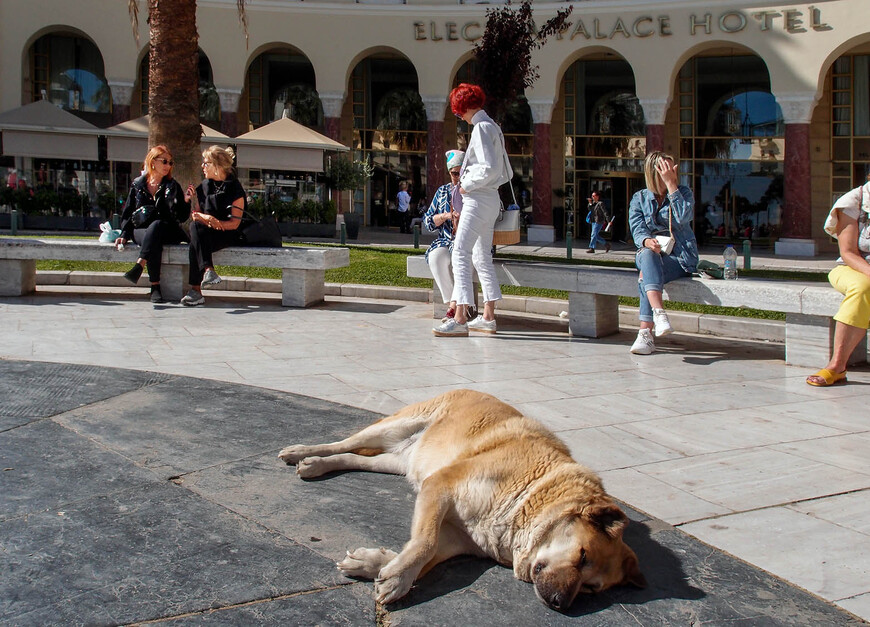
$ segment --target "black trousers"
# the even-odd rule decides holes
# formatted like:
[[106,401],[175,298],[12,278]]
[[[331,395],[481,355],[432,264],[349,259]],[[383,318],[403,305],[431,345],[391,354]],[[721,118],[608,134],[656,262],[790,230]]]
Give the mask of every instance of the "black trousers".
[[218,231],[198,222],[192,222],[190,226],[189,271],[189,284],[194,287],[201,284],[204,272],[207,267],[213,267],[212,254],[216,251],[232,246],[243,246],[241,230]]
[[187,241],[187,235],[181,228],[179,224],[171,220],[156,220],[144,229],[133,229],[133,241],[141,246],[139,257],[145,259],[150,281],[157,284],[160,280],[162,256],[164,244],[176,244]]

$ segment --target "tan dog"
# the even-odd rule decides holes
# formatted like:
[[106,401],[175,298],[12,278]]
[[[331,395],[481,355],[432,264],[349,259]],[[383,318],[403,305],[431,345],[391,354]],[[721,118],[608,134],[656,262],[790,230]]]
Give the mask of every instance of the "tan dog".
[[406,475],[418,492],[410,539],[399,554],[385,549],[359,548],[337,565],[348,576],[374,579],[376,600],[386,604],[402,598],[417,580],[437,564],[462,553],[488,557],[513,568],[515,577],[533,584],[537,596],[552,609],[567,610],[579,592],[597,592],[619,584],[647,585],[634,552],[621,539],[628,519],[605,492],[598,476],[572,459],[566,446],[541,424],[521,415],[517,410],[491,396],[470,390],[458,390],[409,406],[342,441],[330,444],[289,446],[279,453],[281,459],[296,466],[301,478],[315,478],[331,471],[360,470]]

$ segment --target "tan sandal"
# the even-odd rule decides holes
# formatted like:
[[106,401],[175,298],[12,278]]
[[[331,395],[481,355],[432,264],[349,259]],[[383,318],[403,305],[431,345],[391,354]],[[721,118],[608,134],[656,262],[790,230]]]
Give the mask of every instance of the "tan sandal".
[[[844,383],[848,380],[846,378],[847,372],[845,371],[838,373],[834,372],[826,368],[824,368],[806,378],[806,384],[818,387],[826,387],[840,383]],[[810,379],[816,378],[815,382]],[[820,382],[817,380],[819,379],[823,380]]]

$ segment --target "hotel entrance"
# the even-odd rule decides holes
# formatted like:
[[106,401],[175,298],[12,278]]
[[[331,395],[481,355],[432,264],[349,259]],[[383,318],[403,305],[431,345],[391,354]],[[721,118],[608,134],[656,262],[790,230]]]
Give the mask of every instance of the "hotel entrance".
[[573,226],[572,234],[576,242],[586,242],[592,230],[585,220],[588,210],[588,203],[593,191],[597,191],[605,205],[608,216],[612,216],[614,221],[610,236],[613,242],[632,242],[628,224],[628,209],[632,195],[645,186],[642,173],[630,173],[622,172],[613,174],[598,172],[577,172],[575,179],[575,195],[571,200],[572,210],[566,212],[565,233]]

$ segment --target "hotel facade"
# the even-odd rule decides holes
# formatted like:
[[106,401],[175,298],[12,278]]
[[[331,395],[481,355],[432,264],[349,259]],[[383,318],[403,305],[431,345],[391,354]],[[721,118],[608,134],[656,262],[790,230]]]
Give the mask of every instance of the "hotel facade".
[[[514,189],[523,208],[531,214],[530,241],[553,242],[583,219],[589,194],[598,189],[616,216],[616,236],[628,238],[626,215],[630,196],[644,185],[641,160],[649,150],[664,150],[679,159],[682,182],[694,190],[696,201],[696,231],[703,242],[753,240],[782,254],[813,255],[835,249],[821,228],[833,198],[864,181],[870,161],[870,41],[866,0],[822,0],[809,4],[708,0],[703,1],[589,0],[574,2],[570,28],[533,53],[540,77],[511,108],[503,125],[515,174]],[[375,167],[369,185],[355,192],[353,203],[369,225],[389,225],[399,180],[410,181],[416,200],[426,201],[446,178],[444,151],[464,144],[469,130],[449,110],[448,95],[457,82],[474,80],[473,46],[483,32],[488,4],[439,0],[376,1],[256,0],[247,2],[248,40],[239,25],[235,0],[199,0],[197,16],[200,54],[200,109],[203,122],[232,138],[287,115],[345,145]],[[103,129],[147,114],[148,70],[146,7],[142,4],[139,43],[134,38],[125,2],[36,0],[2,0],[0,10],[0,114],[44,98]],[[41,169],[56,182],[72,171],[99,181],[111,170],[116,187],[129,182],[115,175],[138,171],[136,164],[85,163],[3,153],[3,165],[34,181]],[[254,191],[278,180],[301,185],[312,177],[290,172],[241,170],[240,176]],[[535,20],[541,24],[570,3],[533,2]]]

